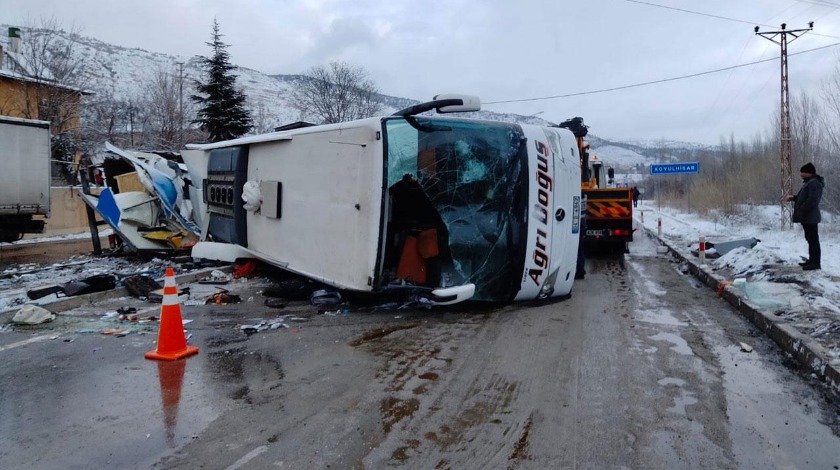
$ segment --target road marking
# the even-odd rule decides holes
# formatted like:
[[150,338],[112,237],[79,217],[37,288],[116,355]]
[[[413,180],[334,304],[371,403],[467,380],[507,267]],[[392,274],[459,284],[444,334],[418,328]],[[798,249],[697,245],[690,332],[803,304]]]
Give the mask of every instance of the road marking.
[[49,335],[41,335],[43,336],[38,336],[25,340],[14,343],[4,346],[0,346],[0,352],[33,343],[47,339],[51,336]]
[[231,465],[225,470],[235,470],[240,468],[253,459],[262,453],[266,451],[268,447],[265,444],[256,448],[245,455]]

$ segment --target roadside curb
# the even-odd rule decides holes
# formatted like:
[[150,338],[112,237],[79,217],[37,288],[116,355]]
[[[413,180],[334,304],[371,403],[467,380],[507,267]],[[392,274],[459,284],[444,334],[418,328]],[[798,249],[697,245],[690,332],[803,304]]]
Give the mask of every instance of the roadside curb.
[[647,235],[658,241],[667,248],[672,256],[687,264],[689,272],[706,285],[716,291],[722,291],[722,297],[742,315],[749,320],[769,337],[785,352],[789,354],[799,363],[828,384],[835,393],[840,393],[840,365],[831,365],[830,356],[825,348],[783,320],[770,313],[761,311],[758,307],[750,304],[746,298],[740,294],[739,290],[728,283],[724,284],[725,279],[708,269],[708,265],[701,265],[696,261],[685,256],[670,243],[658,237],[654,231],[642,225]]
[[[99,302],[130,295],[125,287],[120,287],[106,291],[64,298],[48,303],[38,305],[48,310],[52,313],[56,314],[84,306],[93,305]],[[206,277],[214,270],[230,273],[233,271],[233,265],[227,266],[213,267],[183,274],[176,276],[176,284],[185,284],[193,282]],[[11,321],[18,309],[0,313],[0,324],[5,324]],[[163,284],[163,277],[156,280]]]

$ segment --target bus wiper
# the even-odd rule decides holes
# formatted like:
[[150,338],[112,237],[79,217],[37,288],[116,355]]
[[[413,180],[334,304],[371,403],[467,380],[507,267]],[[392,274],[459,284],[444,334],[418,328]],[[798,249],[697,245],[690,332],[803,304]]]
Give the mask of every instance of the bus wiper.
[[429,133],[439,131],[451,131],[452,129],[446,126],[433,125],[429,124],[422,124],[417,121],[413,116],[404,116],[405,120],[414,128],[419,131]]

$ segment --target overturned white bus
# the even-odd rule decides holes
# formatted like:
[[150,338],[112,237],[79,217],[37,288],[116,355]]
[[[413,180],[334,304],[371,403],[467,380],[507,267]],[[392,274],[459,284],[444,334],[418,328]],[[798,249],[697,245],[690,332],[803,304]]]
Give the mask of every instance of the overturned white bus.
[[399,112],[391,116],[297,129],[203,145],[192,145],[182,153],[194,182],[202,182],[191,189],[193,202],[200,202],[203,241],[194,247],[192,256],[230,260],[251,256],[338,288],[374,292],[404,291],[423,295],[436,304],[449,304],[466,300],[507,301],[569,295],[572,286],[579,240],[580,216],[580,162],[574,135],[566,129],[417,114],[434,109],[440,113],[478,110],[478,98],[449,95]]

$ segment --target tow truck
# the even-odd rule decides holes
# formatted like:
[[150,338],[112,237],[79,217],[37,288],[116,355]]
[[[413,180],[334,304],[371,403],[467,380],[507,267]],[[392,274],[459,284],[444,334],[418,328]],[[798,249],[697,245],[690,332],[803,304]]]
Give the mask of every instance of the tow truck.
[[559,124],[558,127],[568,129],[574,134],[580,158],[581,174],[581,191],[585,198],[585,223],[584,242],[589,246],[608,249],[618,247],[624,252],[628,252],[628,244],[633,241],[632,204],[632,188],[614,187],[614,169],[607,166],[594,155],[590,156],[590,144],[583,139],[588,133],[588,128],[581,117],[575,117]]

